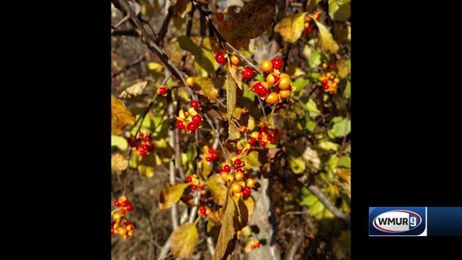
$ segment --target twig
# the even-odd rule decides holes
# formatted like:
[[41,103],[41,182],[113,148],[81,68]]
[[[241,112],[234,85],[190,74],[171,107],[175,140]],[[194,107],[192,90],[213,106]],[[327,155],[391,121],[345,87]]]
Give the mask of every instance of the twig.
[[121,19],[115,26],[112,26],[111,30],[111,34],[121,25],[131,17],[128,15],[127,15]]
[[348,225],[350,225],[350,216],[345,214],[341,210],[334,206],[330,200],[319,188],[319,187],[312,185],[311,184],[308,188],[309,191],[318,198],[319,201],[336,217],[344,220],[347,224]]
[[[175,146],[175,138],[174,134],[175,124],[175,117],[173,103],[171,100],[171,91],[170,90],[169,96],[170,98],[169,98],[171,102],[169,102],[168,111],[169,112],[170,124],[168,132],[169,144],[174,150]],[[174,153],[169,163],[169,180],[171,185],[175,185],[175,161],[174,163],[175,157]],[[171,208],[171,211],[172,225],[174,231],[178,226],[177,207],[175,203]]]
[[113,73],[112,76],[113,77],[117,76],[130,68],[137,65],[145,60],[145,56],[141,56],[141,57],[130,63],[121,68],[119,71]]
[[168,9],[168,12],[164,20],[158,33],[157,34],[158,44],[161,46],[163,46],[163,42],[168,30],[168,26],[173,14],[173,6]]

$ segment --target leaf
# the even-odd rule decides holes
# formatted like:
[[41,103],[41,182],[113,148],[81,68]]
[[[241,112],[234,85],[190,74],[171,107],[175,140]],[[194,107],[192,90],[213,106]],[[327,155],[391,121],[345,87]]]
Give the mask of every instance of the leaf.
[[346,98],[350,98],[351,96],[351,82],[348,80],[346,84],[346,85],[343,95]]
[[119,150],[123,151],[127,151],[128,149],[128,143],[126,139],[120,136],[111,135],[111,147],[117,147]]
[[326,27],[321,23],[313,19],[315,22],[319,30],[319,39],[318,44],[319,48],[323,51],[327,51],[333,54],[337,53],[339,49],[338,45],[333,38],[332,34],[330,32],[327,27]]
[[255,202],[253,198],[249,196],[248,198],[244,200],[244,202],[247,208],[248,214],[249,219],[250,219],[254,211],[255,207]]
[[311,147],[306,147],[306,148],[302,156],[306,161],[310,162],[311,165],[317,170],[319,170],[321,165],[321,162],[318,154],[316,151],[316,150],[309,148]]
[[[241,222],[245,216],[243,208],[238,206],[232,197],[228,194],[227,201],[225,211],[223,217],[222,224],[216,245],[216,250],[214,257],[215,260],[219,260],[226,259],[231,254],[234,249],[236,242],[236,232],[240,230],[248,224]],[[239,199],[238,203],[243,201]]]
[[195,82],[199,87],[199,94],[203,95],[209,98],[211,102],[216,102],[217,100],[218,91],[213,82],[210,78],[206,77],[197,77],[195,78]]
[[297,93],[301,91],[304,88],[310,83],[310,81],[301,77],[299,77],[292,83],[293,89],[293,93]]
[[[180,48],[189,52],[195,57],[195,60],[199,66],[210,74],[213,74],[215,71],[213,63],[206,57],[206,54],[203,49],[199,48],[189,37],[185,36],[178,36],[178,41]],[[196,79],[196,84],[197,82],[197,77]]]
[[252,0],[245,3],[245,4],[237,15],[233,16],[229,19],[222,21],[215,20],[219,30],[223,36],[230,44],[239,49],[239,48],[248,49],[249,40],[259,36],[269,28],[271,27],[274,15],[275,15],[274,0],[268,0],[264,1],[260,0]]
[[289,159],[289,164],[291,169],[293,173],[298,174],[300,174],[304,172],[306,168],[305,162],[302,157],[296,157],[290,156]]
[[228,71],[232,78],[239,88],[240,89],[242,90],[242,76],[240,72],[239,74],[238,66],[232,65],[228,65]]
[[159,208],[161,209],[165,209],[169,208],[180,200],[185,190],[189,185],[190,187],[190,183],[181,183],[173,186],[169,186],[163,189],[160,194],[159,204]]
[[342,59],[337,61],[338,75],[341,78],[345,78],[349,75],[350,71],[350,60],[344,60]]
[[351,14],[351,7],[350,0],[330,0],[328,1],[329,9],[329,14],[332,19],[336,21],[344,22],[348,20],[350,18]]
[[229,125],[228,129],[229,137],[228,135],[228,140],[235,140],[240,138],[240,132],[238,127],[234,121],[230,120],[228,120]]
[[172,255],[177,258],[187,258],[191,257],[194,252],[195,247],[198,239],[198,231],[195,223],[185,223],[176,229],[172,235],[171,244],[170,242]]
[[274,31],[279,33],[282,37],[284,41],[291,43],[295,43],[300,37],[304,29],[305,17],[307,14],[306,12],[302,12],[300,13],[288,16],[284,18],[275,26]]
[[226,98],[227,112],[228,120],[231,120],[236,103],[236,84],[232,77],[231,73],[229,72],[228,72],[226,77],[224,86],[226,90]]
[[349,156],[344,156],[340,158],[338,162],[338,166],[340,167],[351,168],[351,160]]
[[351,122],[350,120],[345,118],[343,120],[336,122],[330,130],[329,132],[335,137],[341,137],[345,136],[349,134],[351,130]]
[[309,111],[310,117],[315,118],[320,115],[320,112],[314,100],[310,98],[308,102],[305,104],[305,108]]
[[327,150],[337,151],[339,145],[335,143],[327,141],[321,141],[318,146],[319,147],[322,149]]
[[309,46],[307,45],[306,44],[303,50],[303,54],[304,56],[307,60],[310,68],[314,68],[320,65],[321,63],[321,54]]
[[213,168],[212,164],[206,161],[204,157],[200,162],[200,170],[201,176],[205,179],[207,179],[211,172],[212,172]]
[[258,168],[262,165],[261,164],[259,160],[259,154],[257,151],[253,151],[246,155],[244,159],[245,159],[245,168],[248,169]]
[[122,101],[113,96],[111,96],[112,102],[111,100],[112,120],[111,133],[114,135],[119,135],[122,133],[122,129],[127,126],[132,126],[135,122],[135,118]]
[[128,162],[127,158],[123,154],[119,152],[114,152],[116,153],[112,153],[111,158],[111,169],[114,171],[121,172],[128,168]]
[[164,66],[160,63],[156,62],[149,62],[147,65],[149,71],[155,72],[158,73],[162,71],[163,67]]
[[226,202],[227,190],[227,189],[221,176],[217,174],[216,174],[209,178],[205,184],[209,189],[211,193],[215,203],[216,203],[221,206],[224,206]]
[[136,83],[122,91],[122,92],[119,96],[119,98],[123,98],[124,99],[133,97],[141,95],[146,87],[148,82],[147,81],[144,81]]

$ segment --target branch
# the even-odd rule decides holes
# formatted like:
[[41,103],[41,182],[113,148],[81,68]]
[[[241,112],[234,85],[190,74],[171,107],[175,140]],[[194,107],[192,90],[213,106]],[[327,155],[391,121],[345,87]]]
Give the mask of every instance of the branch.
[[334,206],[330,200],[319,188],[319,187],[312,185],[311,184],[308,188],[309,191],[318,198],[321,203],[336,217],[344,220],[347,224],[348,225],[350,225],[350,216],[345,214],[341,210]]

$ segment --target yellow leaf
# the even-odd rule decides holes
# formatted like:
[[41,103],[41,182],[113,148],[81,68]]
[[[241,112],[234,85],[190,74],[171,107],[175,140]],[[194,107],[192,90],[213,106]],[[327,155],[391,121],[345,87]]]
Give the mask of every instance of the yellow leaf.
[[199,87],[199,94],[203,95],[209,98],[210,101],[215,102],[216,102],[218,93],[218,91],[214,84],[214,82],[208,77],[197,77],[195,78],[195,82]]
[[289,157],[289,165],[293,173],[298,174],[300,174],[304,172],[306,168],[305,161],[300,157]]
[[196,245],[198,238],[198,231],[196,225],[193,223],[185,223],[176,229],[172,235],[171,244],[170,242],[172,255],[177,258],[183,258],[187,259],[194,253],[194,249]]
[[147,81],[144,81],[136,83],[122,91],[122,92],[119,96],[119,98],[123,98],[124,99],[133,97],[141,95],[146,87],[148,82]]
[[275,26],[274,31],[279,33],[282,37],[284,41],[291,43],[295,43],[300,37],[304,29],[305,17],[307,14],[306,12],[302,12],[300,13],[288,16],[284,18]]
[[236,84],[231,75],[229,71],[226,77],[224,86],[226,90],[226,96],[227,114],[228,120],[231,121],[232,119],[233,112],[235,108],[236,102]]
[[169,186],[165,188],[160,192],[159,207],[161,209],[165,209],[169,208],[180,200],[185,190],[190,184],[191,183],[180,183],[182,184],[177,184],[173,186]]
[[112,100],[111,104],[112,116],[112,134],[115,135],[119,135],[121,134],[124,127],[133,125],[135,122],[135,118],[122,101],[113,96],[111,96]]
[[239,88],[242,90],[242,75],[243,74],[239,73],[238,66],[230,64],[229,66],[228,64],[229,72],[229,73]]
[[248,131],[252,131],[255,127],[255,121],[254,117],[250,116],[249,117],[247,125]]
[[244,200],[244,202],[247,208],[249,218],[251,217],[254,211],[255,206],[255,202],[253,198],[252,197],[248,197],[248,198]]
[[338,60],[337,62],[338,74],[340,78],[346,78],[350,72],[350,60]]
[[205,160],[205,156],[200,162],[200,170],[201,176],[205,179],[207,179],[210,174],[211,173],[213,169],[213,165]]
[[162,71],[163,67],[161,63],[155,62],[150,62],[147,64],[148,70],[159,73],[160,72]]
[[259,153],[256,151],[252,151],[244,158],[245,160],[245,167],[246,169],[250,169],[257,168],[261,166],[261,164],[259,160]]
[[330,52],[330,53],[334,54],[338,52],[339,48],[338,44],[337,44],[333,38],[333,37],[328,28],[321,23],[313,19],[315,22],[319,30],[319,38],[318,45],[321,50]]
[[215,175],[208,179],[206,183],[206,184],[210,191],[214,200],[214,202],[221,206],[224,206],[226,202],[227,189],[221,176],[217,174],[215,174]]
[[240,198],[237,203],[232,197],[228,195],[225,211],[222,222],[222,227],[221,227],[216,246],[216,251],[214,256],[214,260],[219,260],[226,259],[231,254],[234,249],[236,242],[236,232],[244,228],[247,224],[247,220],[248,216],[246,207]]
[[228,139],[231,140],[235,140],[240,138],[240,132],[238,127],[234,121],[230,120],[228,121],[229,125],[228,131],[229,135]]

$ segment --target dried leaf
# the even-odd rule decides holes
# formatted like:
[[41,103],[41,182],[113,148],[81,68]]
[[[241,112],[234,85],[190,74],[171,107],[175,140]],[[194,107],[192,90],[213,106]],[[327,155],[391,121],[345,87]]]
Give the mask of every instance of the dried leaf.
[[148,82],[147,81],[144,81],[136,83],[122,91],[122,92],[119,96],[119,98],[123,98],[124,99],[133,97],[141,95],[146,87]]
[[302,157],[312,165],[315,169],[319,170],[321,165],[321,161],[318,154],[316,150],[312,149],[309,147],[307,147],[304,152]]
[[255,202],[253,198],[252,197],[248,197],[248,198],[244,200],[244,202],[247,208],[249,219],[250,219],[254,211],[255,207]]
[[215,174],[215,175],[208,179],[206,183],[206,185],[209,189],[211,193],[215,203],[219,205],[224,206],[226,202],[227,190],[227,189],[221,176],[217,174]]
[[112,116],[112,134],[115,135],[119,135],[121,134],[124,127],[133,125],[135,122],[135,118],[122,101],[113,96],[111,96],[112,100],[111,104]]
[[338,44],[337,44],[333,38],[333,37],[328,28],[321,23],[313,19],[316,23],[317,26],[319,30],[319,38],[318,45],[321,50],[330,52],[330,53],[334,54],[338,52],[339,48]]
[[229,67],[228,65],[229,71],[228,69],[229,73],[239,88],[240,89],[242,90],[242,76],[240,72],[239,74],[238,66],[234,65],[230,65]]
[[214,84],[214,83],[210,78],[206,77],[197,77],[195,78],[195,82],[199,87],[199,94],[203,95],[209,98],[210,101],[215,102],[217,101],[218,91]]
[[198,238],[198,231],[196,225],[193,223],[185,223],[176,229],[172,235],[171,244],[170,242],[172,255],[177,258],[189,258],[194,253],[194,249],[196,245]]
[[228,121],[229,125],[228,130],[229,135],[228,139],[231,140],[235,140],[240,138],[240,132],[238,127],[234,121],[230,120]]
[[236,84],[230,72],[229,73],[229,69],[226,77],[224,86],[226,90],[226,95],[227,115],[229,120],[231,120],[236,103]]
[[291,43],[295,43],[300,37],[304,29],[305,17],[307,14],[306,12],[302,12],[300,13],[288,16],[284,18],[275,26],[274,31],[279,33],[282,37],[284,41]]
[[161,209],[165,209],[169,208],[180,200],[185,190],[189,185],[190,187],[190,183],[180,183],[182,184],[177,184],[173,186],[169,186],[163,189],[160,194],[159,204],[159,208]]

